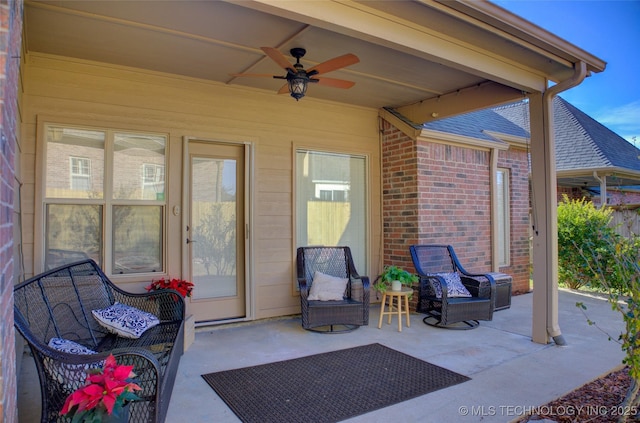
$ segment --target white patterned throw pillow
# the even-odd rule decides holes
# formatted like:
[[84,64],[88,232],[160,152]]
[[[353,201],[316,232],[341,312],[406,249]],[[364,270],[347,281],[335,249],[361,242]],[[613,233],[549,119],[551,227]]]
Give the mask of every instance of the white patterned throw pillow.
[[[442,277],[445,281],[447,285],[447,297],[472,297],[471,293],[467,289],[462,283],[460,276],[457,272],[450,272],[445,273],[436,273],[435,275]],[[442,288],[440,283],[433,283],[436,293],[436,298],[442,298]]]
[[154,315],[131,306],[116,302],[112,305],[103,309],[92,310],[92,314],[99,324],[111,332],[127,338],[137,339],[148,329],[153,327],[159,324],[159,319]]
[[[86,380],[88,369],[101,367],[102,363],[94,364],[72,364],[60,363],[48,358],[44,362],[44,367],[51,377],[58,381],[67,390],[72,391]],[[96,352],[82,345],[70,340],[54,337],[49,340],[48,346],[58,351],[73,354],[96,354]]]
[[56,350],[72,354],[96,354],[96,352],[84,346],[73,341],[61,338],[51,338],[48,344],[48,346]]
[[312,282],[309,295],[307,300],[332,301],[339,301],[343,299],[348,279],[336,277],[316,271]]

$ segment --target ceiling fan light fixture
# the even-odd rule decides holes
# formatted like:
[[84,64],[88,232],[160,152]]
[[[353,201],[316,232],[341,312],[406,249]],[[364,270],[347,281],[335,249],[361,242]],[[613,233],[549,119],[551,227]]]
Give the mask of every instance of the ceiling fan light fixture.
[[305,96],[307,87],[309,80],[307,73],[300,62],[300,58],[306,54],[306,50],[303,48],[292,48],[289,53],[297,60],[293,67],[295,71],[290,69],[287,78],[290,94],[297,101]]
[[308,78],[305,76],[295,75],[297,76],[292,76],[288,78],[288,83],[290,94],[297,101],[305,96],[308,82]]
[[314,66],[310,70],[305,70],[300,60],[306,53],[306,49],[297,47],[290,50],[290,54],[296,59],[296,63],[292,64],[289,61],[278,49],[271,47],[261,47],[261,49],[266,55],[287,72],[285,76],[262,74],[253,74],[245,73],[231,74],[231,76],[238,77],[248,76],[257,77],[269,77],[277,79],[286,79],[287,83],[280,88],[277,94],[284,94],[288,91],[293,98],[297,101],[306,95],[307,85],[311,82],[330,87],[346,89],[351,88],[356,82],[339,79],[322,77],[317,79],[316,75],[324,74],[330,72],[355,64],[359,62],[358,57],[351,53],[346,54],[323,62]]

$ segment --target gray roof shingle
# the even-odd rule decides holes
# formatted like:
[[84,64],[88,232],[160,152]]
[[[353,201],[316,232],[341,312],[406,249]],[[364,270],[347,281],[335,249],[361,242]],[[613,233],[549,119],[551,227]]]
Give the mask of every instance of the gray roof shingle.
[[427,129],[486,140],[495,141],[497,140],[484,132],[488,130],[501,133],[523,137],[529,137],[528,132],[509,119],[497,114],[493,109],[485,109],[475,112],[456,116],[427,123],[423,127]]
[[[640,150],[618,135],[560,97],[555,97],[554,102],[554,121],[556,144],[556,170],[622,168],[634,171],[640,171]],[[507,135],[529,138],[529,113],[527,101],[512,104],[470,113],[427,123],[423,128],[488,140],[496,140],[484,132],[490,131]]]

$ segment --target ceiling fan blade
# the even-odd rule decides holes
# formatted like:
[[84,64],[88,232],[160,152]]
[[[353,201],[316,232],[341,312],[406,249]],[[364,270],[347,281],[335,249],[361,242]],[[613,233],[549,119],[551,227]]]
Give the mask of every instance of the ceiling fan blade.
[[307,70],[307,74],[313,75],[326,73],[348,66],[358,63],[360,59],[355,55],[350,53],[329,60],[319,64]]
[[296,72],[293,66],[282,53],[278,50],[274,48],[270,47],[261,47],[262,50],[275,62],[280,66],[285,69],[290,70]]
[[346,80],[332,78],[320,77],[314,77],[310,80],[314,83],[316,79],[319,85],[327,86],[336,88],[347,89],[353,87],[355,84],[355,82]]
[[290,93],[288,84],[285,84],[279,89],[277,93],[280,94]]

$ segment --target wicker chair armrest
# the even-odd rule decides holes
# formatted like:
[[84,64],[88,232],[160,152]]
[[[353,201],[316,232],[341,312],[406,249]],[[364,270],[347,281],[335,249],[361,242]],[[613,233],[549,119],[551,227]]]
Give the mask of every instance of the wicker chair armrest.
[[363,287],[363,290],[368,291],[370,290],[370,278],[367,276],[363,276],[359,279],[361,279]]
[[495,297],[495,283],[493,279],[481,274],[476,274],[474,275],[461,275],[462,282],[472,295],[472,296],[482,298],[490,298]]
[[357,299],[360,300],[367,306],[369,305],[370,301],[370,279],[368,276],[354,275],[352,273],[350,283],[352,284],[356,280],[361,282],[362,288],[362,298]]
[[367,276],[361,276],[360,278],[362,282],[363,292],[363,297],[362,301],[367,309],[370,303],[370,278]]
[[370,278],[367,276],[355,275],[351,275],[351,280],[358,280],[361,282],[363,291],[364,293],[368,293],[370,289],[371,284],[370,282]]
[[361,280],[363,285],[363,289],[368,290],[369,288],[370,282],[370,278],[367,276],[363,275],[359,275],[354,263],[353,260],[349,254],[348,267],[349,265],[349,272],[352,279],[359,279]]
[[369,290],[370,288],[370,279],[368,276],[352,275],[351,278],[354,279],[360,280],[362,284],[364,290]]

